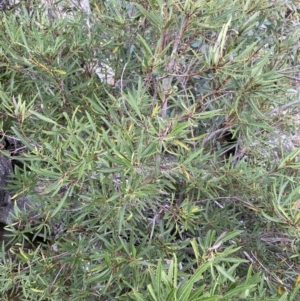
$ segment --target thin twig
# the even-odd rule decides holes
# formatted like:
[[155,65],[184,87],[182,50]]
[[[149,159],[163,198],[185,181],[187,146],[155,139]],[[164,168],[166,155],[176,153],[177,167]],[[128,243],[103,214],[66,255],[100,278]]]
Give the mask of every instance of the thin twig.
[[203,145],[205,144],[217,135],[231,129],[232,127],[233,126],[229,126],[222,128],[215,131],[211,133],[204,138],[202,143]]
[[265,114],[267,116],[278,113],[279,112],[285,110],[290,107],[294,106],[298,104],[300,104],[300,99],[297,99],[299,100],[289,103],[286,104],[276,108]]
[[155,214],[152,220],[152,227],[150,236],[149,241],[149,245],[151,242],[153,237],[155,225],[157,216],[157,214]]

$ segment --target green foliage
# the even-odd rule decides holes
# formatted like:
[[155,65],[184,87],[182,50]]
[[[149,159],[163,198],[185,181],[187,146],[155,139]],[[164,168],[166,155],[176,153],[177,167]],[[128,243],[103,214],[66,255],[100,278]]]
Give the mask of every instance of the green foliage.
[[[0,294],[3,300],[156,300],[200,301],[217,300],[298,300],[297,266],[299,259],[299,184],[298,150],[288,151],[282,146],[279,159],[274,160],[268,137],[277,129],[290,130],[287,118],[278,113],[280,107],[296,100],[288,92],[291,77],[297,75],[299,27],[299,11],[288,1],[238,1],[218,0],[178,1],[174,0],[132,1],[91,1],[92,13],[88,16],[75,9],[55,17],[36,4],[34,15],[29,13],[30,6],[19,6],[17,11],[2,12],[0,24],[0,124],[1,134],[19,140],[24,147],[15,157],[25,165],[23,169],[17,168],[10,185],[16,192],[28,194],[32,201],[32,213],[14,210],[15,223],[6,227],[12,244],[6,250],[2,249]],[[32,237],[44,241],[35,246],[28,245]]]

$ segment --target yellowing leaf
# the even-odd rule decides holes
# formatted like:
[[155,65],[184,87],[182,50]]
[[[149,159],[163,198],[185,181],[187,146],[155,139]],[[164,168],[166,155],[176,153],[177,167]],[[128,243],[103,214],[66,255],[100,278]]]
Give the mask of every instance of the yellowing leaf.
[[113,53],[115,53],[119,51],[120,47],[118,45],[117,48],[116,46],[112,52]]
[[53,69],[53,71],[59,74],[64,75],[66,74],[66,71],[59,69]]
[[22,249],[19,250],[22,257],[22,259],[23,257],[28,264],[29,260],[29,259],[26,255]]
[[295,288],[300,282],[300,275],[298,275],[298,276],[295,283]]
[[192,210],[192,213],[198,212],[199,211],[199,207],[197,206],[193,206],[191,212]]
[[193,238],[190,242],[192,246],[197,262],[198,262],[199,258],[199,250],[198,245],[195,238]]
[[32,290],[34,292],[40,293],[45,292],[43,290],[33,289],[35,288],[30,288],[30,290]]
[[190,150],[185,144],[178,140],[174,140],[174,142],[175,144],[180,146],[185,149],[189,151]]
[[188,180],[190,179],[190,176],[188,172],[182,167],[181,168],[181,169],[183,173]]
[[96,9],[98,12],[99,13],[101,13],[101,11],[99,7],[95,2],[94,5]]
[[35,65],[41,68],[50,73],[51,73],[50,69],[46,66],[39,62],[31,58],[30,57],[29,61],[33,62]]
[[151,117],[155,117],[158,113],[160,111],[160,107],[156,102],[156,104],[152,112]]
[[184,140],[189,141],[196,141],[201,140],[209,134],[205,133],[201,135],[196,137],[191,138],[187,138]]
[[130,221],[133,217],[133,215],[130,211],[130,215],[127,217],[126,221]]
[[295,222],[298,222],[300,218],[300,211],[296,216]]
[[261,211],[257,208],[248,204],[246,205],[247,207],[248,208],[256,212],[257,212]]
[[300,199],[296,201],[293,205],[293,209],[298,210],[299,210],[300,206]]

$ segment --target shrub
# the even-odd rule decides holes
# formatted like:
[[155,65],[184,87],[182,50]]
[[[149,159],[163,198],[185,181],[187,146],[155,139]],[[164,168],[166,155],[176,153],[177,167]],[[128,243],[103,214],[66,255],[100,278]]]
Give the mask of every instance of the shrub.
[[[268,138],[275,132],[279,140],[282,131],[292,131],[286,116],[294,116],[295,95],[288,92],[296,67],[299,14],[289,1],[147,1],[116,1],[91,1],[92,14],[86,15],[75,7],[67,12],[36,7],[33,13],[20,4],[16,11],[5,11],[0,22],[2,135],[19,140],[24,147],[16,158],[23,163],[23,168],[16,167],[15,178],[9,186],[30,196],[34,208],[32,215],[15,210],[16,223],[8,226],[13,244],[6,255],[3,248],[0,269],[2,277],[1,293],[4,301],[19,298],[33,300],[297,300],[299,286],[297,281],[298,241],[298,150],[287,150],[279,143],[279,156],[275,161]],[[34,248],[24,245],[30,234],[47,242]],[[267,152],[262,155],[253,150],[263,144]],[[282,107],[289,110],[285,116],[281,114]]]

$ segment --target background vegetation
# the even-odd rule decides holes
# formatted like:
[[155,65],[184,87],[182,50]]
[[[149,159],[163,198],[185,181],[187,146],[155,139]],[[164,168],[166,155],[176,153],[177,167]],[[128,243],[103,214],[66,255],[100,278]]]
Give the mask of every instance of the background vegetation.
[[[0,24],[1,104],[1,136],[16,142],[11,154],[23,164],[15,168],[15,176],[10,185],[18,194],[26,193],[32,201],[32,213],[14,212],[16,223],[7,226],[11,239],[11,246],[2,249],[0,294],[3,300],[190,300],[299,300],[299,169],[297,144],[287,148],[289,137],[297,138],[297,81],[299,70],[299,10],[293,1],[270,0],[128,1],[90,1],[90,12],[62,1],[49,7],[33,0],[14,5],[12,9],[2,12]],[[29,246],[30,237],[41,241]]]

